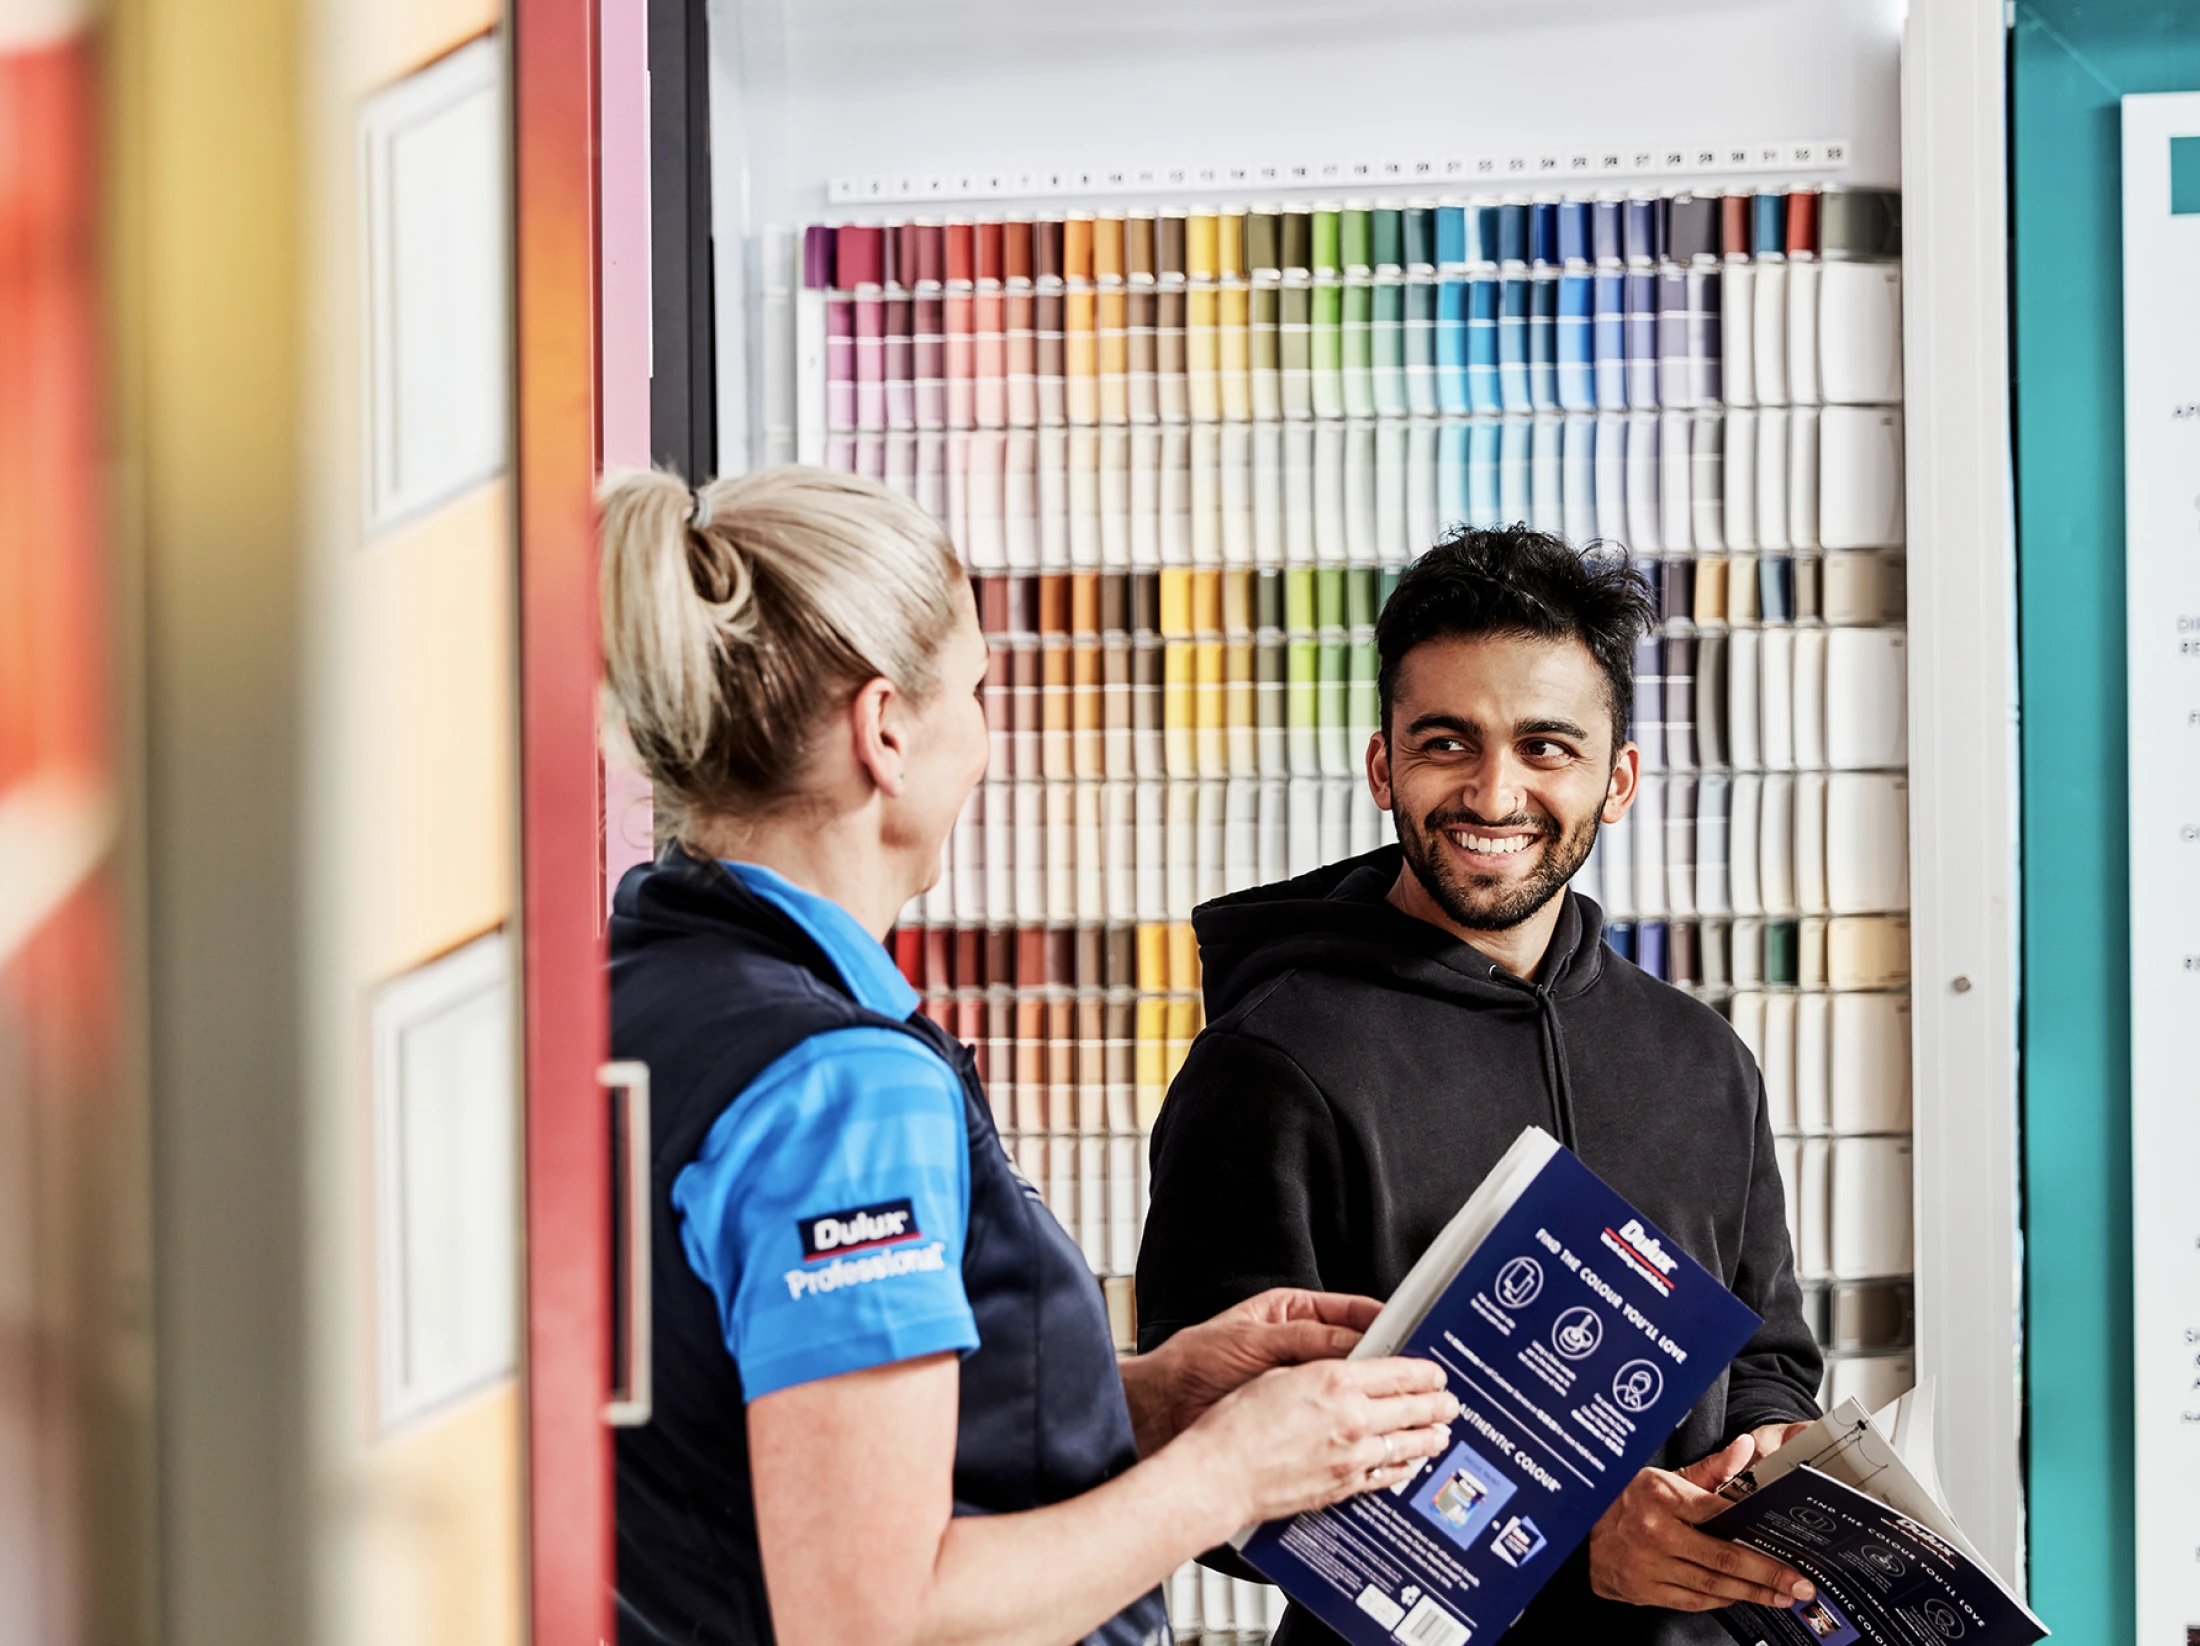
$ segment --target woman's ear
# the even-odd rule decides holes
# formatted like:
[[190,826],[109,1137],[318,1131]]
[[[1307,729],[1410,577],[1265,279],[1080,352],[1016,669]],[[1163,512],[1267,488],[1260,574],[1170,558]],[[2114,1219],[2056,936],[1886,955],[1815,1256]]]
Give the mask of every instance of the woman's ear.
[[892,684],[883,677],[875,677],[857,689],[848,711],[854,759],[875,788],[890,798],[899,798],[903,792],[908,751],[909,727],[905,701]]

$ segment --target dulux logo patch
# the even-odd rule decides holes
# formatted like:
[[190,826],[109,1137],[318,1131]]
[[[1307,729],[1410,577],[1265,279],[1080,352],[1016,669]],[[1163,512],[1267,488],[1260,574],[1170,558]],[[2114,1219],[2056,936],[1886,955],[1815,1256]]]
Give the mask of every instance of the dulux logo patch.
[[1639,1255],[1646,1259],[1663,1274],[1670,1277],[1677,1266],[1677,1260],[1667,1253],[1655,1236],[1651,1234],[1639,1220],[1631,1218],[1625,1222],[1618,1235]]
[[1628,1267],[1664,1295],[1670,1296],[1675,1289],[1675,1272],[1678,1260],[1666,1251],[1656,1236],[1648,1230],[1638,1218],[1629,1218],[1617,1232],[1607,1227],[1601,1234],[1601,1242],[1623,1260]]
[[910,1199],[902,1198],[797,1220],[805,1261],[892,1245],[922,1238]]

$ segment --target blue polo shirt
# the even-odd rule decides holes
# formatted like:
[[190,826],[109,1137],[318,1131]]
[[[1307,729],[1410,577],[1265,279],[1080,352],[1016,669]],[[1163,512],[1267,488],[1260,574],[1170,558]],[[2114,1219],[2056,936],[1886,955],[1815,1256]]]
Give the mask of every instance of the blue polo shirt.
[[[960,1270],[969,1216],[968,1146],[960,1081],[943,1058],[909,1035],[878,1027],[852,1027],[813,1035],[766,1067],[719,1117],[670,1189],[686,1259],[715,1298],[723,1336],[749,1400],[785,1387],[901,1360],[978,1347],[979,1338]],[[920,1001],[882,947],[845,909],[756,864],[724,864],[746,888],[794,920],[827,956],[858,1004],[885,1017],[907,1018]]]

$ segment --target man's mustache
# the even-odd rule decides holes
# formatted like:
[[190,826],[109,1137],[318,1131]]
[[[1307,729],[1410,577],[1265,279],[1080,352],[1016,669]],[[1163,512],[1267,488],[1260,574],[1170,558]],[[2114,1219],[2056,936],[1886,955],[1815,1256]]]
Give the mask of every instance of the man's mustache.
[[1424,818],[1423,827],[1428,833],[1454,828],[1513,829],[1530,829],[1542,836],[1555,836],[1557,829],[1552,820],[1518,813],[1504,819],[1489,819],[1469,808],[1447,807],[1430,813]]

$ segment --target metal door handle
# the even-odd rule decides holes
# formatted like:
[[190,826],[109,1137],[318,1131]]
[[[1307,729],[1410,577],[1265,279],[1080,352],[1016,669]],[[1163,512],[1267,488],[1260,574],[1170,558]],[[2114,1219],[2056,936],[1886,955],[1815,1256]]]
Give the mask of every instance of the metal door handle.
[[615,1427],[642,1427],[652,1416],[652,1236],[650,1082],[648,1065],[632,1060],[604,1063],[596,1075],[601,1086],[625,1093],[624,1105],[618,1105],[625,1167],[624,1218],[625,1366],[604,1409],[604,1422]]

